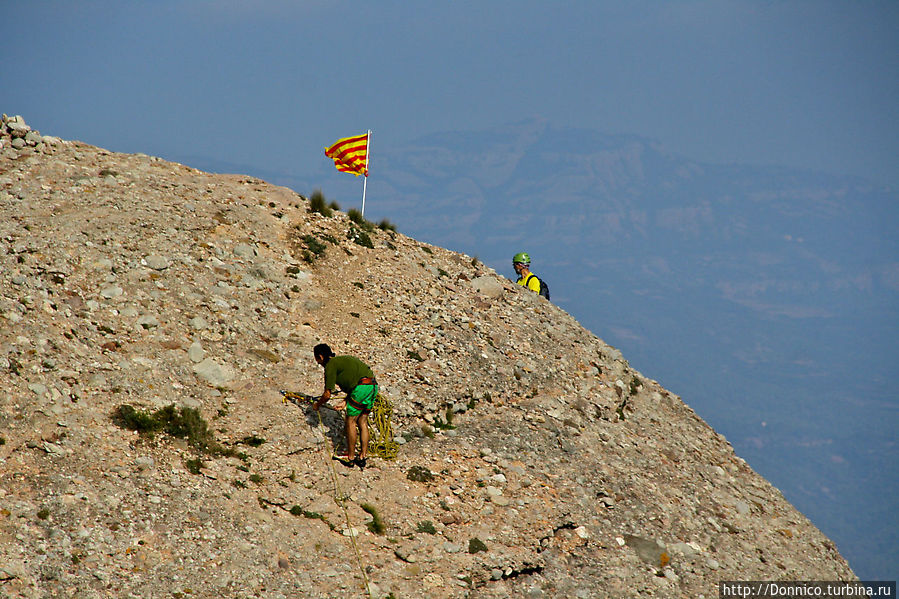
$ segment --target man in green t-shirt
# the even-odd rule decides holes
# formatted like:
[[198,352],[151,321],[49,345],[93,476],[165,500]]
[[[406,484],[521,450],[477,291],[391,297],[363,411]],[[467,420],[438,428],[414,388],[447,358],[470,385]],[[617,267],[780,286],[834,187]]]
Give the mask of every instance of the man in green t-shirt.
[[[345,434],[347,446],[347,454],[335,457],[346,466],[358,465],[363,469],[366,464],[369,440],[368,416],[378,393],[378,386],[371,368],[360,360],[352,356],[336,356],[327,344],[322,343],[315,346],[313,352],[316,362],[324,368],[324,390],[321,397],[313,406],[316,411],[329,400],[336,386],[347,395],[343,404],[333,406],[338,410],[345,408]],[[357,435],[361,443],[359,457],[355,458]]]

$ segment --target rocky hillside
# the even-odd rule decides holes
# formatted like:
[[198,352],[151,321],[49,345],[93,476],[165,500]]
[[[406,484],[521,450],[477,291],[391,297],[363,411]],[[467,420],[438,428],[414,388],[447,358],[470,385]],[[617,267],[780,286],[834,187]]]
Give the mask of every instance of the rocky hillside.
[[[718,580],[830,580],[855,578],[836,548],[678,397],[630,367],[624,357],[551,303],[510,283],[473,258],[352,221],[341,211],[326,217],[293,191],[243,176],[213,175],[142,154],[125,155],[32,133],[22,119],[3,118],[0,150],[0,591],[8,597],[474,597],[716,597]],[[329,458],[342,439],[342,418],[332,410],[316,412],[282,401],[279,389],[318,394],[322,375],[310,349],[319,341],[371,363],[393,409],[392,432],[399,447],[395,460],[372,458],[365,470],[344,467]],[[168,431],[140,432],[167,421]]]

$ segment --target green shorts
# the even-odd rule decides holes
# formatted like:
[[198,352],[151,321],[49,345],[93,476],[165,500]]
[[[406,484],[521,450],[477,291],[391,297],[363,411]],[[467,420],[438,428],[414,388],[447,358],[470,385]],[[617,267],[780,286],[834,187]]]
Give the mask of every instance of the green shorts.
[[350,395],[347,399],[346,408],[347,416],[354,417],[361,414],[366,414],[370,413],[374,402],[378,394],[378,386],[375,384],[360,384],[355,387]]

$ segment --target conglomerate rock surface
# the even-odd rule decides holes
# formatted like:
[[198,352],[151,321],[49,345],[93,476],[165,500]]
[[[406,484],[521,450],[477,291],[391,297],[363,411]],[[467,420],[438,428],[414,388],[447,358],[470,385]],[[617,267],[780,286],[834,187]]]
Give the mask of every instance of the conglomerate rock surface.
[[[326,218],[295,192],[244,176],[209,174],[149,156],[116,154],[89,145],[23,133],[24,120],[4,119],[0,135],[0,595],[12,597],[630,597],[717,597],[719,580],[851,580],[855,577],[832,543],[675,395],[629,366],[625,358],[556,306],[502,278],[476,260],[386,230],[365,231],[340,211]],[[320,341],[371,364],[393,409],[392,430],[400,445],[395,460],[371,458],[365,471],[329,460],[342,438],[343,418],[332,410],[313,411],[282,402],[279,389],[319,394],[322,374],[310,351]],[[171,405],[199,413],[222,451],[211,452],[177,435],[135,433],[114,416],[124,404],[149,413]]]

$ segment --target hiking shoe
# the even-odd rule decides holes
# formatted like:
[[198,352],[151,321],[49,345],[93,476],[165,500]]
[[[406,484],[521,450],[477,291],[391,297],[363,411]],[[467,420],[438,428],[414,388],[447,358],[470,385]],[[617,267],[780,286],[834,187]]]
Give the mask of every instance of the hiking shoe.
[[351,460],[345,455],[341,456],[335,455],[331,458],[337,461],[346,467],[353,467],[356,461],[355,460]]
[[366,467],[367,463],[367,458],[356,458],[353,463],[361,469],[363,469]]

